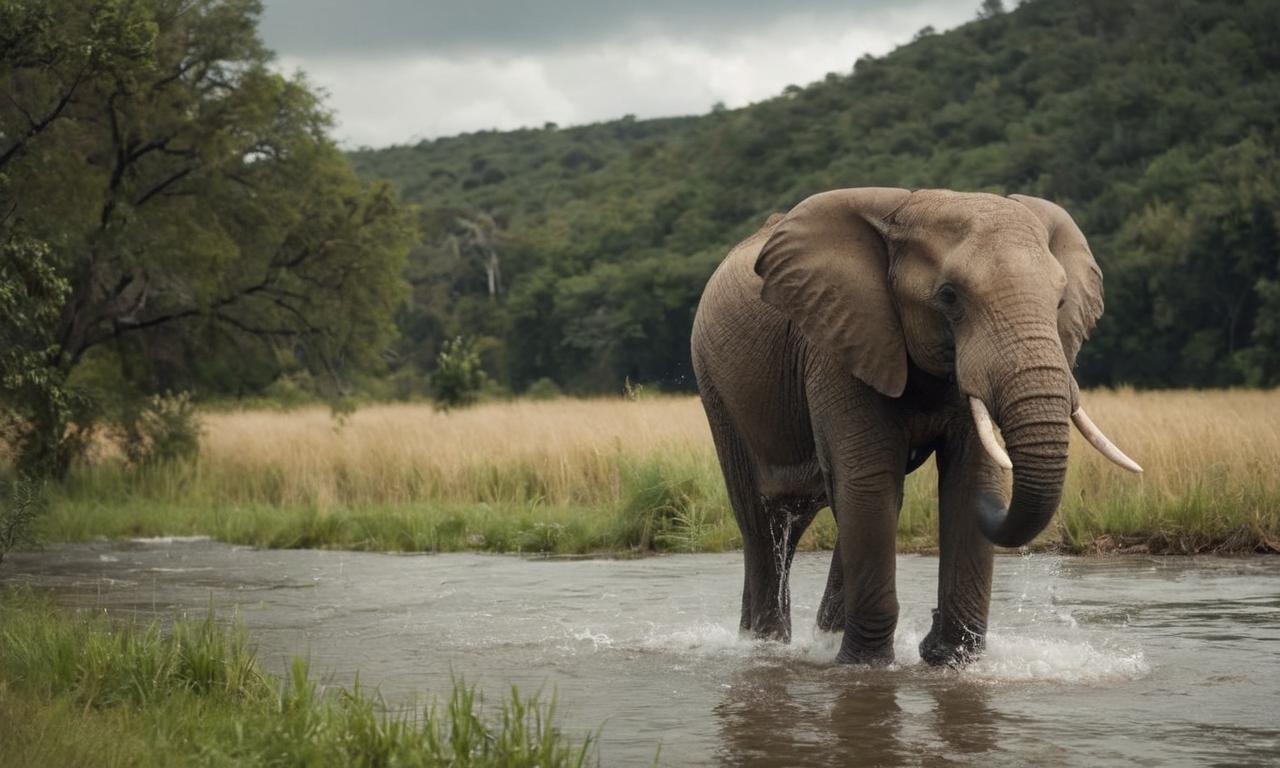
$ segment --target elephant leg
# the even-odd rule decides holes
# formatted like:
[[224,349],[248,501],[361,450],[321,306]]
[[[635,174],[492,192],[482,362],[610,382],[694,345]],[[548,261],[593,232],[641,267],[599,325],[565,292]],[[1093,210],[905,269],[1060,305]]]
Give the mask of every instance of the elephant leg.
[[[830,632],[842,631],[845,619],[843,589],[843,568],[840,557],[840,548],[838,541],[833,550],[828,576],[817,618],[817,625],[820,630]],[[921,447],[913,448],[909,451],[906,474],[910,474],[924,464],[935,451],[938,446],[929,445]]]
[[992,580],[993,546],[979,530],[979,500],[985,494],[1007,500],[1000,471],[980,444],[969,421],[948,438],[938,452],[940,549],[938,587],[938,607],[934,610],[931,630],[921,643],[919,650],[921,658],[929,664],[959,666],[977,656],[984,648]]
[[[756,461],[735,427],[717,393],[712,386],[704,386],[701,393],[732,508],[743,539],[744,573],[740,619],[740,632],[760,638],[790,641],[790,619],[789,572],[798,540],[823,502],[822,498],[803,494],[766,496],[756,475]],[[798,485],[803,486],[804,471],[796,474]]]
[[844,604],[844,633],[837,661],[842,663],[887,664],[894,660],[893,643],[899,608],[896,592],[896,529],[902,494],[902,475],[889,472],[836,481],[833,497],[837,508],[839,558],[841,563]]
[[892,403],[834,367],[810,385],[809,398],[814,430],[838,532],[837,544],[840,573],[838,585],[828,578],[829,592],[839,591],[843,597],[843,637],[837,661],[847,663],[888,664],[894,659],[893,641],[898,615],[895,574],[896,562],[896,532],[908,452],[906,426]]
[[817,626],[819,630],[827,632],[836,632],[842,630],[845,622],[843,584],[843,567],[840,556],[840,547],[838,539],[832,553],[827,581],[817,615]]
[[789,642],[791,637],[789,574],[798,541],[816,514],[818,501],[811,497],[761,498],[762,516],[753,516],[743,528],[746,575],[743,597],[743,622],[740,629],[758,638]]

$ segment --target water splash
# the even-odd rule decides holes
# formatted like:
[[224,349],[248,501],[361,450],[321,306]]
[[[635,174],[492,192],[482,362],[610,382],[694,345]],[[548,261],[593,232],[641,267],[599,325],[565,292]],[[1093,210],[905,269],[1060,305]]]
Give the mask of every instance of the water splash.
[[[1110,638],[1088,633],[1066,624],[1058,627],[988,633],[986,651],[958,674],[972,679],[993,682],[1026,682],[1037,681],[1073,684],[1097,684],[1141,679],[1151,671],[1142,649],[1117,647]],[[896,656],[901,663],[921,664],[916,647],[927,632],[927,628],[913,628],[905,632],[900,628],[895,646]]]

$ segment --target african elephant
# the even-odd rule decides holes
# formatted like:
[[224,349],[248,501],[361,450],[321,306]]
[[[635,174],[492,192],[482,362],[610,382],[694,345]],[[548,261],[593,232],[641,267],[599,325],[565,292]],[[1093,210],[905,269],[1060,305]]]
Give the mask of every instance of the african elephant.
[[[1067,466],[1069,425],[1072,421],[1095,447],[1121,466],[1142,471],[1095,427],[1079,404],[1079,392],[1071,372],[1077,353],[1102,311],[1102,275],[1080,230],[1063,208],[1039,198],[884,188],[837,189],[810,197],[736,246],[709,279],[695,317],[691,348],[699,390],[744,546],[745,573],[740,626],[744,632],[785,641],[791,637],[788,574],[797,541],[821,507],[830,506],[837,522],[838,540],[818,618],[820,628],[844,631],[838,662],[890,663],[899,607],[895,591],[895,535],[905,475],[936,453],[939,476],[940,572],[932,628],[920,646],[921,657],[933,664],[960,664],[982,650],[987,625],[994,545],[1023,546],[1047,526],[1058,506]],[[993,417],[1007,443],[1007,454],[993,434]],[[1012,495],[1008,491],[1004,471],[1012,469]]]

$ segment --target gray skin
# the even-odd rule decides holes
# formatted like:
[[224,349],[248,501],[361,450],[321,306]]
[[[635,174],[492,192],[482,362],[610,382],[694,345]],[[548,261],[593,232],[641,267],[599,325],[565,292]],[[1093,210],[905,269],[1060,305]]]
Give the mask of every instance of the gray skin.
[[[899,608],[895,588],[895,537],[905,475],[936,453],[939,476],[940,557],[937,607],[920,655],[931,664],[964,664],[984,647],[991,587],[993,545],[1022,546],[1045,528],[1057,508],[1066,471],[1070,417],[1079,396],[1070,371],[1078,350],[1102,311],[1101,275],[1083,236],[1064,209],[1038,198],[864,187],[814,195],[734,248],[708,282],[695,317],[692,345],[694,367],[731,503],[743,537],[745,568],[740,625],[743,633],[785,641],[791,637],[788,574],[797,541],[821,508],[831,506],[839,536],[818,617],[819,628],[844,631],[838,662],[890,663]],[[1012,482],[979,443],[967,398],[980,397],[1000,427],[1013,465]]]

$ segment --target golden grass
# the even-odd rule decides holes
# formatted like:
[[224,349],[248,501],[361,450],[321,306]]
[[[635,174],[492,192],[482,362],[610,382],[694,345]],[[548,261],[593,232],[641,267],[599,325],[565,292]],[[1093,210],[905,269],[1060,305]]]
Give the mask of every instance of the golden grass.
[[[598,399],[495,403],[444,413],[425,405],[380,405],[365,407],[339,423],[325,409],[205,413],[201,457],[197,463],[134,474],[109,463],[79,470],[67,500],[74,505],[109,503],[114,498],[221,508],[235,505],[356,511],[426,504],[596,508],[603,514],[642,514],[655,504],[679,507],[669,517],[694,516],[705,531],[733,526],[704,414],[696,397],[671,396],[638,400]],[[1280,391],[1091,391],[1082,398],[1096,422],[1147,471],[1139,477],[1112,466],[1075,434],[1061,512],[1041,541],[1073,550],[1140,545],[1162,550],[1193,551],[1227,544],[1236,549],[1266,549],[1280,538]],[[937,533],[932,464],[910,477],[900,530],[905,546],[929,547]],[[834,533],[822,518],[806,545],[829,544]],[[722,546],[734,543],[721,530],[712,537]]]
[[222,488],[229,498],[285,504],[396,504],[425,500],[460,502],[511,502],[538,501],[550,504],[598,504],[616,501],[622,493],[621,467],[627,462],[661,457],[665,462],[714,464],[707,424],[696,398],[658,398],[635,402],[612,399],[528,401],[489,404],[442,413],[426,405],[374,405],[355,412],[341,426],[323,409],[288,412],[255,411],[208,414],[198,472]]

